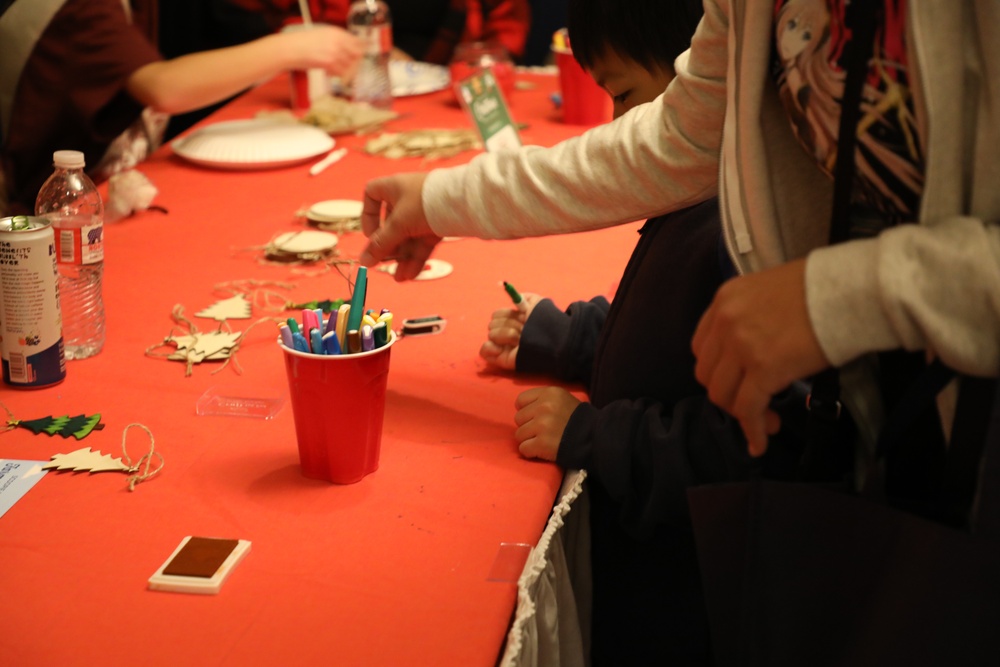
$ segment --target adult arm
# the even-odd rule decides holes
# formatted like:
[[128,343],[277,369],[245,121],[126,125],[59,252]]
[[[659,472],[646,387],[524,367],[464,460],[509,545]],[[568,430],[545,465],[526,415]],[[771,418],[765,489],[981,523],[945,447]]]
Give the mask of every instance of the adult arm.
[[414,277],[441,237],[448,235],[505,238],[581,231],[615,225],[670,211],[704,200],[715,193],[725,106],[728,20],[720,0],[709,2],[690,49],[674,64],[678,74],[663,95],[611,122],[551,148],[524,147],[517,151],[483,154],[461,167],[375,179],[366,185],[362,229],[370,241],[360,257],[368,267],[391,257],[399,259],[398,281]]
[[725,111],[728,19],[720,3],[709,2],[703,19],[692,40],[692,47],[676,62],[677,76],[660,97],[648,104],[637,107],[614,122],[600,126],[551,148],[526,147],[516,151],[482,154],[465,166],[431,171],[423,185],[422,204],[430,228],[437,236],[464,235],[486,238],[510,238],[591,230],[655,216],[702,201],[716,192],[723,119]]
[[242,45],[197,53],[151,63],[136,70],[127,81],[127,92],[140,103],[166,113],[179,113],[194,110],[225,99],[282,71],[293,69],[319,68],[350,78],[362,53],[359,41],[342,29],[328,26],[298,32],[273,34]]

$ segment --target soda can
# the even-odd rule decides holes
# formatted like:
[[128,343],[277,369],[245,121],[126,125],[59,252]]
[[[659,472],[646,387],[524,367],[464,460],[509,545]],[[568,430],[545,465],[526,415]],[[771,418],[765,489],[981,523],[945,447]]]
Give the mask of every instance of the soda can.
[[48,219],[32,216],[0,217],[0,353],[3,381],[9,385],[21,388],[40,388],[58,383],[65,379],[66,370],[58,287],[57,262],[53,229]]

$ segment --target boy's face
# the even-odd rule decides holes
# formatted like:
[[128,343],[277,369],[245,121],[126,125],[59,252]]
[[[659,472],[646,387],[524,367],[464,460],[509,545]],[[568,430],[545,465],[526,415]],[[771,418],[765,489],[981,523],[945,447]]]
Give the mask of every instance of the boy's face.
[[593,66],[587,73],[613,98],[615,119],[634,107],[653,100],[663,92],[675,75],[672,68],[661,68],[649,69],[629,58],[620,56],[611,49],[605,49],[601,56],[595,59]]

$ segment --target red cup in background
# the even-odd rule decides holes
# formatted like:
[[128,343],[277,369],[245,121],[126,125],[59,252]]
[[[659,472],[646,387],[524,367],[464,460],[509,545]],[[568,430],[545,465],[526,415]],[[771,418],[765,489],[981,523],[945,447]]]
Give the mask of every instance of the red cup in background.
[[[316,100],[331,93],[331,76],[322,68],[289,70],[290,86],[290,105],[295,112],[307,112]],[[287,21],[280,31],[285,32],[293,32],[311,29],[303,24],[300,19],[296,19]],[[320,26],[326,24],[316,23],[312,26]]]
[[569,124],[590,125],[602,124],[611,120],[613,116],[613,105],[610,96],[588,75],[574,58],[570,49],[553,49],[559,75],[564,122]]
[[368,352],[342,355],[316,355],[299,352],[279,345],[283,353],[290,393],[302,474],[306,477],[341,484],[353,484],[378,469],[391,347],[397,338],[393,334],[386,345]]

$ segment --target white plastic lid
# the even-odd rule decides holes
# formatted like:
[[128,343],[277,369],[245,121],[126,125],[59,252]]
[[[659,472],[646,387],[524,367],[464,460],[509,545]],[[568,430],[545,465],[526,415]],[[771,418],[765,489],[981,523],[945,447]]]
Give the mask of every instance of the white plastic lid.
[[76,169],[85,167],[85,157],[82,152],[73,150],[60,150],[53,153],[54,166],[58,168],[69,169]]

